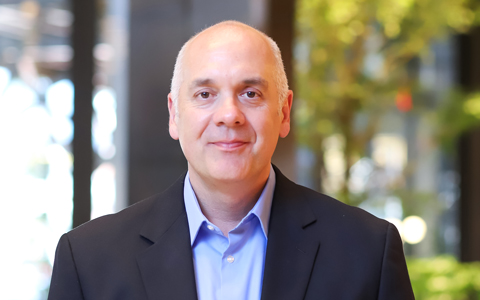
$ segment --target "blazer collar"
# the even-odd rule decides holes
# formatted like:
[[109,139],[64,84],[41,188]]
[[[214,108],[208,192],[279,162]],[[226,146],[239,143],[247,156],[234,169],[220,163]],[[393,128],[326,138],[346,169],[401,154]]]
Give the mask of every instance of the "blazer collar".
[[195,277],[193,266],[193,261],[189,237],[189,228],[183,198],[184,175],[163,193],[158,196],[151,212],[145,221],[139,234],[151,245],[137,256],[137,261],[147,294],[148,299],[197,300]]
[[[274,166],[276,181],[269,223],[268,239],[261,300],[280,299],[296,300],[304,298],[320,243],[318,237],[312,229],[317,219],[310,208],[308,202],[301,194],[301,189],[282,174],[279,169]],[[137,256],[137,261],[145,287],[149,299],[173,299],[192,300],[197,299],[196,286],[188,223],[183,199],[184,175],[179,180],[163,193],[157,196],[156,202],[151,212],[145,221],[140,234],[151,245]]]
[[302,196],[302,190],[294,183],[289,180],[274,166],[277,183],[275,189],[269,225],[269,234],[266,253],[262,294],[262,300],[285,299],[291,300],[304,299],[310,277],[320,245],[320,241],[313,228],[317,219],[310,208],[306,199]]

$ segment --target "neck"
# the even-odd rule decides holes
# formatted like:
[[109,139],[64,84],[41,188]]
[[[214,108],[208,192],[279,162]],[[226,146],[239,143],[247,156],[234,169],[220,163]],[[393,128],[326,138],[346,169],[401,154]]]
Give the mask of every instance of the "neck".
[[194,190],[202,212],[208,220],[219,228],[225,236],[228,236],[228,232],[237,226],[239,223],[255,205],[262,192],[265,185],[268,179],[270,168],[268,171],[252,180],[248,180],[231,182],[225,182],[207,181],[194,172],[189,172],[191,184]]

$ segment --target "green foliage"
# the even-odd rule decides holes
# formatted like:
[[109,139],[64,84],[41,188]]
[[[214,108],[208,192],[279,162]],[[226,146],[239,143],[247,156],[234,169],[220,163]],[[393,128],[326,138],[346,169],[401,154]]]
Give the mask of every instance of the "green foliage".
[[436,134],[437,138],[446,150],[454,150],[458,136],[472,128],[480,126],[480,93],[466,94],[458,90],[453,90],[448,96],[448,101],[444,101],[442,106],[438,110],[434,117],[435,118],[434,122],[437,130]]
[[[367,144],[377,131],[380,121],[385,114],[395,108],[395,101],[402,99],[411,99],[411,91],[416,85],[415,79],[409,73],[408,65],[411,60],[428,50],[428,45],[431,41],[445,36],[450,32],[466,32],[470,27],[480,23],[480,9],[477,1],[461,0],[297,0],[296,88],[297,92],[295,117],[299,142],[313,150],[321,158],[323,139],[334,134],[339,134],[344,141],[345,176],[343,194],[348,199],[348,187],[349,171],[356,158],[363,157]],[[398,110],[408,106],[402,106],[397,104]]]
[[428,259],[408,259],[407,263],[414,293],[417,300],[476,300],[480,299],[480,262],[470,263],[460,263],[454,258],[450,256],[440,256]]

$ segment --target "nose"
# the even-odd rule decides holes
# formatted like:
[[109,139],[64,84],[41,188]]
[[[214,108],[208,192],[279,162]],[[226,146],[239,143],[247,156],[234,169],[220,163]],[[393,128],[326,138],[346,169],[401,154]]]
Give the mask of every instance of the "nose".
[[232,126],[237,126],[245,124],[245,118],[244,114],[241,109],[237,100],[233,97],[228,97],[223,99],[217,103],[217,107],[215,109],[213,120],[217,126],[224,125],[231,127]]

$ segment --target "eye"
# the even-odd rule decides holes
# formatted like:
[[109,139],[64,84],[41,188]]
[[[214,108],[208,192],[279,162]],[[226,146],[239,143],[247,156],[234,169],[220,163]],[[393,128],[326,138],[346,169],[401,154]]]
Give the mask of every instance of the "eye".
[[210,94],[209,92],[203,92],[199,95],[204,99],[205,99],[209,98]]
[[252,91],[248,91],[247,93],[246,91],[246,96],[249,98],[253,98],[257,96],[257,93]]

